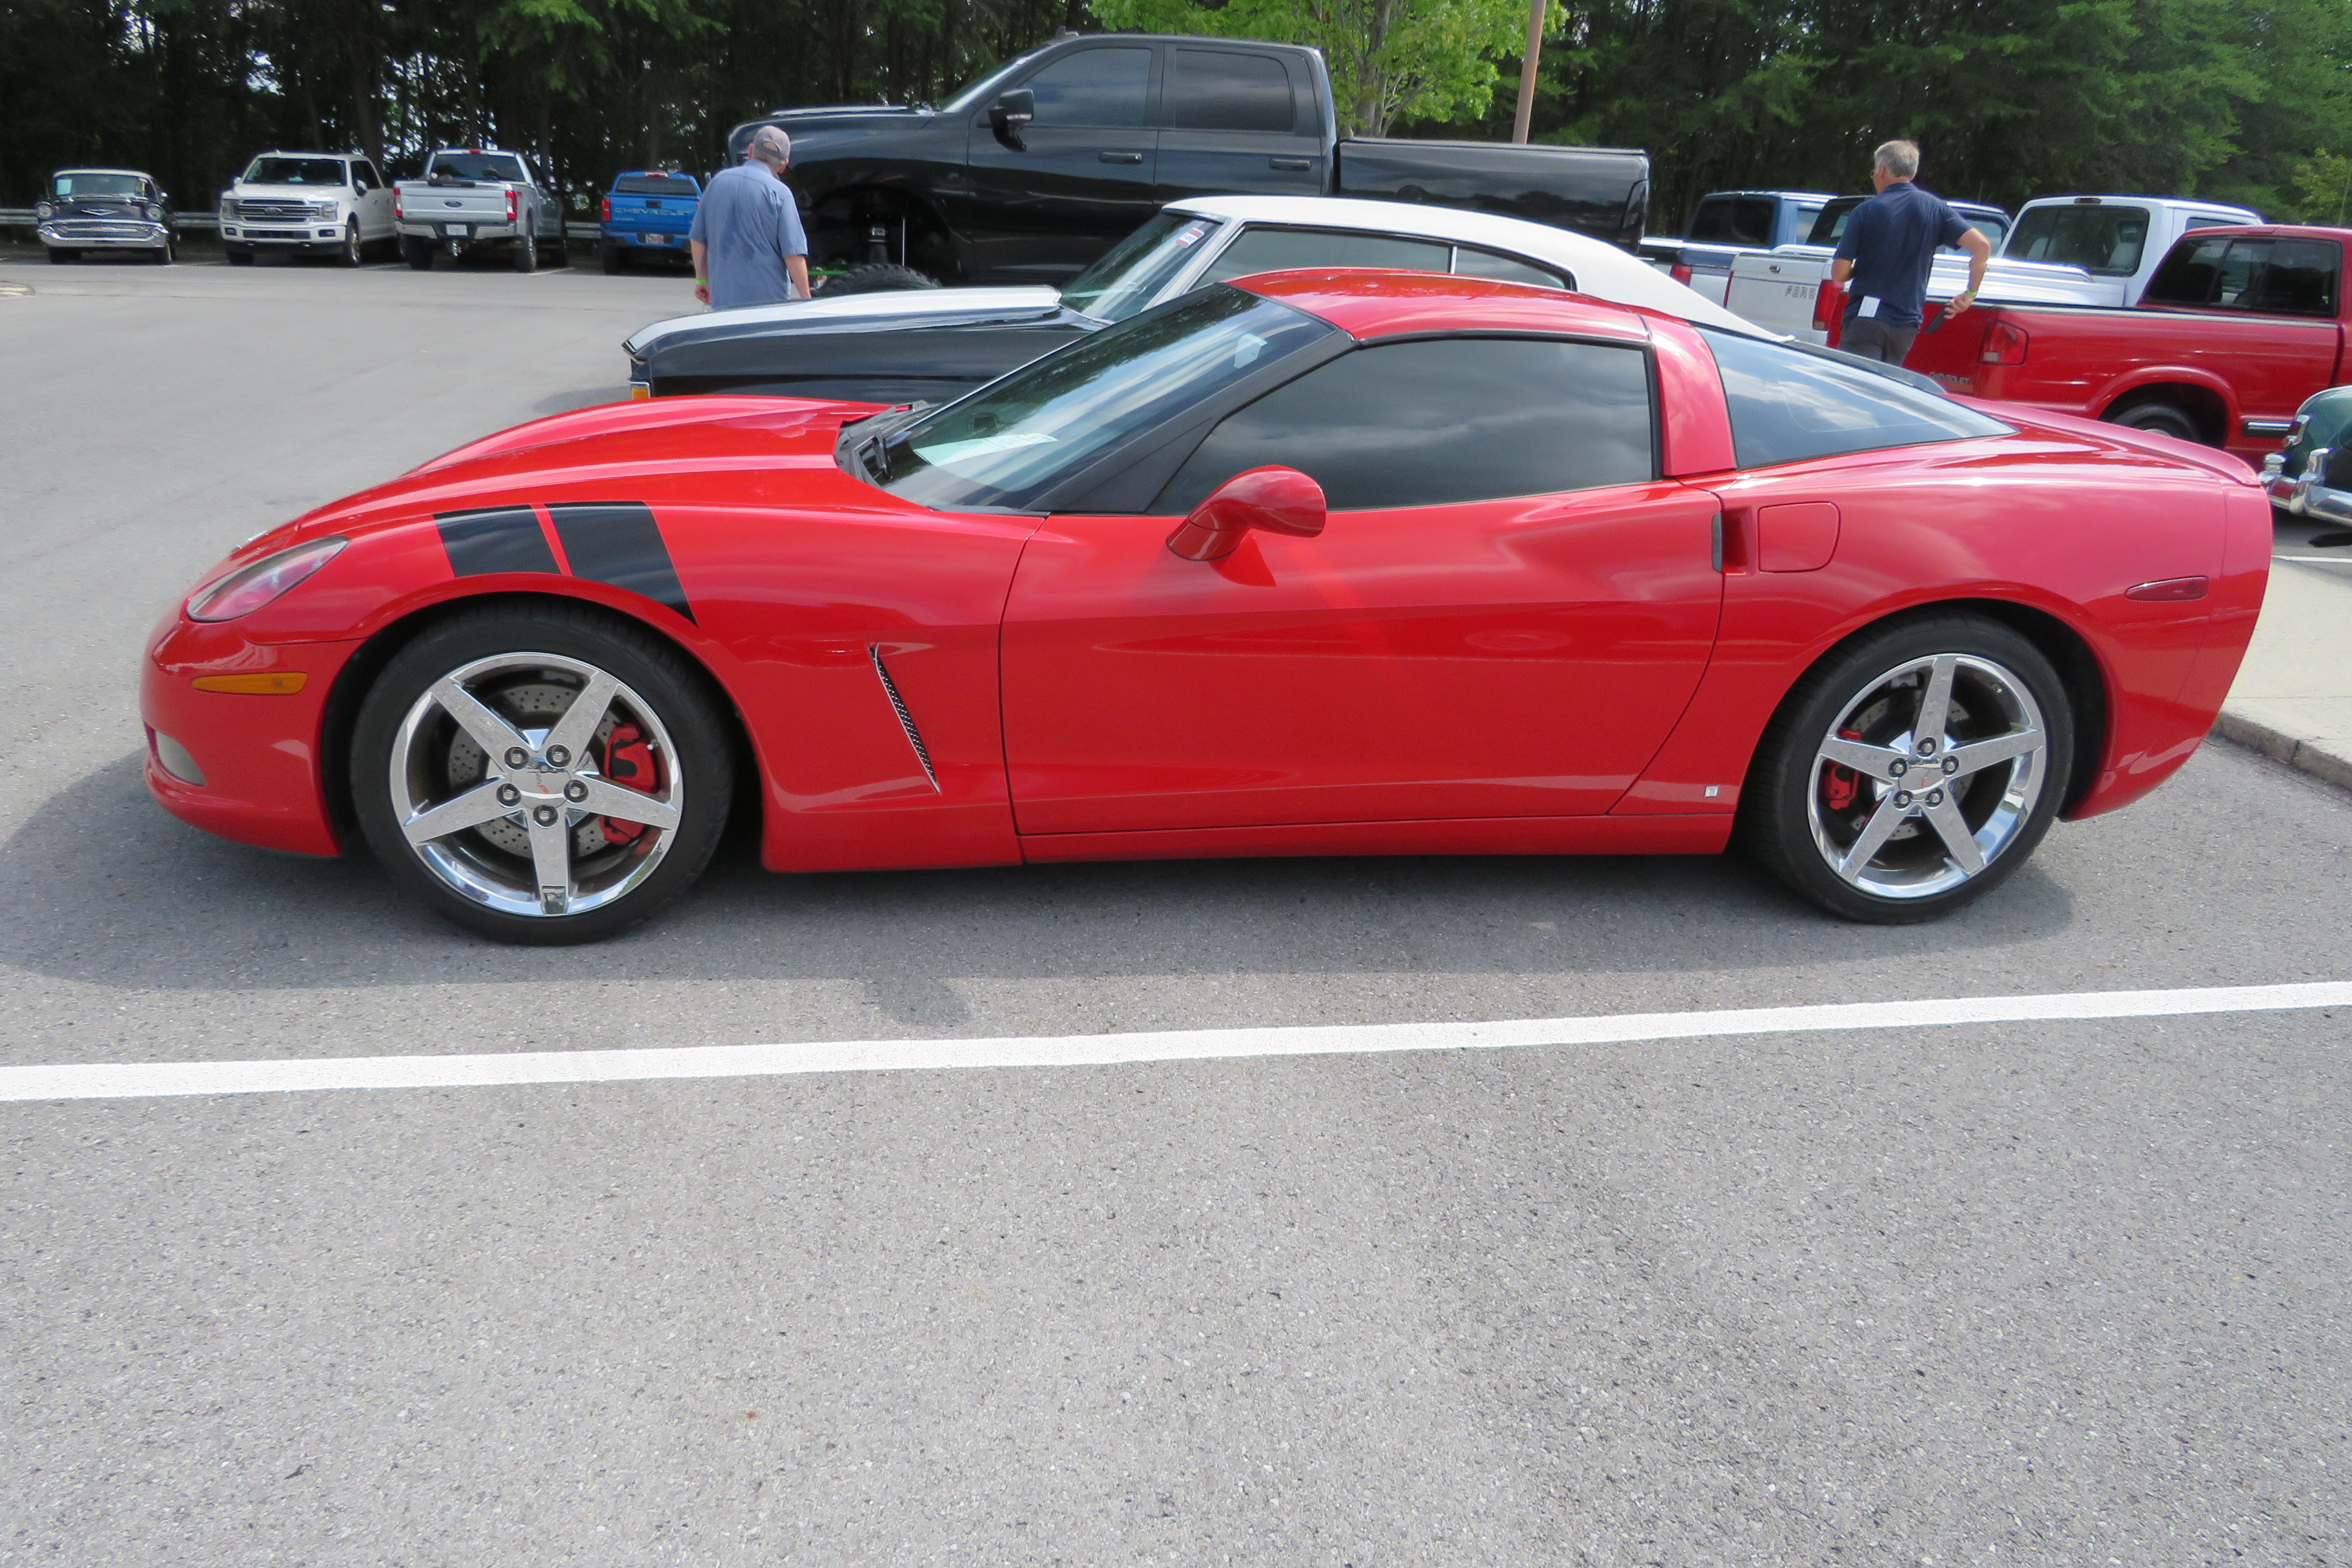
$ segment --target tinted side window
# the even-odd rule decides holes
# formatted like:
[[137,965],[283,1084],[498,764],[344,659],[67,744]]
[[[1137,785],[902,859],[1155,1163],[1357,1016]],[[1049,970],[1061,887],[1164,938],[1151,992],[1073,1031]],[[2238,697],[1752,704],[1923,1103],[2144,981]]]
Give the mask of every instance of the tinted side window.
[[1573,280],[1556,269],[1516,258],[1465,247],[1456,247],[1454,271],[1462,275],[1559,289],[1574,289]]
[[1762,247],[1769,244],[1774,210],[1772,200],[1758,197],[1708,197],[1698,205],[1687,237],[1697,242]]
[[2340,251],[2336,243],[2314,239],[2283,238],[2273,242],[2266,265],[2236,300],[2241,309],[2267,312],[2326,316],[2335,315],[2336,284],[2341,268]]
[[1445,243],[1366,233],[1277,228],[1258,226],[1243,231],[1211,264],[1200,285],[1265,272],[1300,268],[1350,267],[1405,269],[1443,273],[1449,270],[1450,247]]
[[362,188],[366,189],[381,188],[382,182],[372,162],[363,160],[356,163],[353,166]]
[[1852,452],[2003,434],[2010,427],[1912,383],[1906,373],[1884,374],[1829,351],[1809,352],[1733,333],[1705,331],[1726,391],[1738,464],[1747,468]]
[[1142,126],[1151,60],[1150,48],[1108,47],[1084,50],[1051,63],[1024,84],[1034,93],[1036,125]]
[[1281,61],[1272,57],[1179,47],[1173,51],[1169,79],[1170,123],[1179,128],[1289,132],[1294,125],[1293,98],[1287,74]]
[[1318,480],[1333,510],[1427,505],[1568,491],[1649,480],[1654,477],[1652,401],[1645,354],[1631,346],[1526,339],[1456,338],[1376,345],[1350,353],[1268,394],[1220,423],[1180,470],[1151,510],[1183,514],[1232,475],[1272,463],[1297,468]]

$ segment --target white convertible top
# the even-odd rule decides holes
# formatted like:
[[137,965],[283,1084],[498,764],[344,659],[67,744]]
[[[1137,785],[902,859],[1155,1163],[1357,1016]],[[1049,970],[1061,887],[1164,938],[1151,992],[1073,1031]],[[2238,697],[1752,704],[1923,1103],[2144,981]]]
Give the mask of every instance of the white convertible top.
[[[1700,325],[1778,340],[1779,336],[1717,306],[1623,249],[1580,234],[1520,219],[1426,204],[1318,196],[1234,195],[1192,198],[1170,204],[1166,210],[1228,221],[1365,231],[1455,242],[1549,264],[1569,272],[1581,294],[1611,302],[1643,307]],[[891,321],[943,311],[1048,311],[1059,302],[1059,290],[1050,287],[1025,286],[884,291],[679,316],[651,323],[625,340],[625,351],[640,358],[664,337],[698,328],[789,321],[798,324]]]

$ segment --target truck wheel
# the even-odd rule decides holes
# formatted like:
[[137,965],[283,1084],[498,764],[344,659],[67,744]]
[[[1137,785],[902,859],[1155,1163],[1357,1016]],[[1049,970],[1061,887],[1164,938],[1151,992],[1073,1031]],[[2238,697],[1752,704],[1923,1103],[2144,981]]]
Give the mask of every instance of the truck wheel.
[[2185,410],[2174,404],[2158,400],[2143,402],[2108,412],[2103,418],[2125,427],[2164,434],[2199,444],[2207,444],[2197,421]]
[[402,258],[412,269],[427,272],[433,268],[435,262],[435,249],[428,242],[403,235],[398,241]]
[[79,261],[80,253],[77,249],[52,247],[47,252],[49,261],[53,264],[68,264]]
[[225,248],[225,256],[227,264],[234,267],[254,265],[254,253],[248,249],[230,247]]
[[530,273],[536,271],[538,265],[537,236],[533,233],[526,232],[515,247],[513,254],[513,268],[520,273]]
[[599,258],[603,272],[607,275],[617,275],[628,269],[627,258],[623,247],[606,242],[599,247]]
[[546,265],[556,268],[568,268],[571,263],[566,236],[560,232],[551,242],[547,254]]
[[358,226],[355,220],[347,222],[342,245],[335,258],[338,265],[349,268],[357,268],[362,264],[362,249]]
[[163,246],[156,249],[153,253],[155,263],[162,265],[171,265],[175,261],[176,256],[175,242],[168,237]]
[[894,263],[867,263],[854,268],[838,277],[829,279],[817,292],[824,297],[830,298],[879,291],[939,289],[940,285],[936,279],[909,267]]

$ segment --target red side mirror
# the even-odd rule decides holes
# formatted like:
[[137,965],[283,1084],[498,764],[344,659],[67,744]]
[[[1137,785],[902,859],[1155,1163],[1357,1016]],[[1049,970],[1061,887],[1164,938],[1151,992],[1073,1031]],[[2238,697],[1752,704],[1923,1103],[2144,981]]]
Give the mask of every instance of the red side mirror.
[[1279,466],[1247,470],[1229,479],[1196,506],[1167,541],[1169,549],[1182,559],[1212,561],[1230,554],[1252,528],[1299,537],[1317,536],[1324,530],[1328,508],[1322,488],[1308,475]]

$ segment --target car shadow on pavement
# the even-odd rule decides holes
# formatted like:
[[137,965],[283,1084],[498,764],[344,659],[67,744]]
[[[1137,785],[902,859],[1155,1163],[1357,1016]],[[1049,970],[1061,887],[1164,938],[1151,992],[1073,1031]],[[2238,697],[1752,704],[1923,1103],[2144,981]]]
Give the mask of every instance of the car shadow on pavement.
[[537,416],[547,416],[607,404],[630,401],[632,389],[625,384],[619,385],[572,390],[555,394],[533,403],[532,410]]
[[[1201,974],[1550,974],[1766,967],[2004,947],[2060,931],[2074,919],[2067,888],[2031,865],[1989,904],[1933,926],[1882,928],[1845,925],[1801,905],[1738,856],[1633,858],[1399,857],[1125,863],[780,877],[760,869],[752,834],[735,830],[706,880],[654,923],[596,950],[593,971],[604,978],[829,980],[859,983],[883,1013],[905,1025],[951,1029],[967,1015],[950,980]],[[364,851],[337,861],[228,844],[170,818],[148,797],[134,752],[105,764],[42,805],[0,848],[8,906],[0,925],[0,963],[93,984],[220,990],[572,980],[584,973],[580,949],[511,949],[459,932],[401,897]]]

